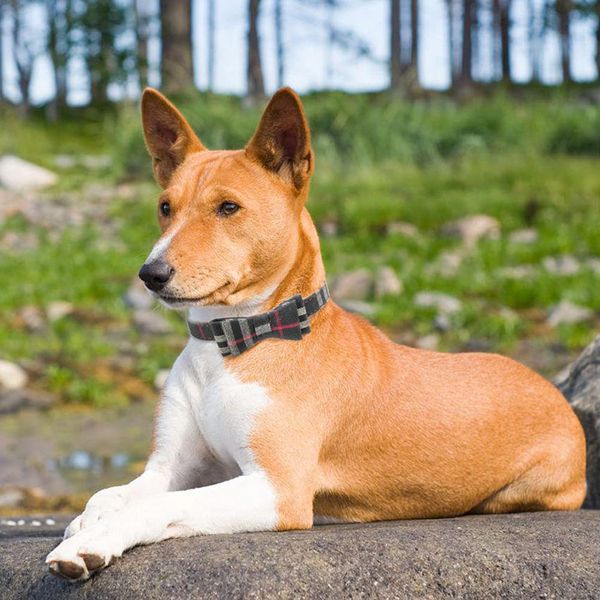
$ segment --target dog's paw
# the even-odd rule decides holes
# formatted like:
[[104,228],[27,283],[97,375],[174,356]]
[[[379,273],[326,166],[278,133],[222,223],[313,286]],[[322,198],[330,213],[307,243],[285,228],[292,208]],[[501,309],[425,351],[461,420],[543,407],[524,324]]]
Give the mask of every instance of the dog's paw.
[[71,537],[80,531],[82,527],[82,515],[79,515],[69,523],[64,532],[63,539],[67,539]]
[[90,527],[122,510],[127,505],[127,493],[124,486],[116,486],[99,491],[90,498],[83,513],[74,519],[66,528],[64,534],[64,540],[68,539],[82,530]]
[[73,581],[83,581],[87,579],[95,572],[108,566],[114,559],[122,555],[124,548],[119,536],[110,532],[104,528],[92,527],[81,531],[62,541],[53,551],[49,553],[46,559],[50,572],[54,574]]

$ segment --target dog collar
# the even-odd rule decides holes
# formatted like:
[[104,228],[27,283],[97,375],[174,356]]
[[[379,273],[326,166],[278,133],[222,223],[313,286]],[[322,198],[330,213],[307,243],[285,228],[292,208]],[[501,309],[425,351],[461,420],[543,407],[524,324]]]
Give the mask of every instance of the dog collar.
[[189,333],[195,338],[202,340],[215,340],[222,356],[238,355],[264,339],[271,338],[276,338],[288,340],[299,340],[310,332],[309,317],[313,315],[326,304],[330,296],[326,282],[318,291],[305,298],[300,295],[296,295],[280,304],[270,311],[256,315],[247,317],[217,319],[207,322],[188,322]]

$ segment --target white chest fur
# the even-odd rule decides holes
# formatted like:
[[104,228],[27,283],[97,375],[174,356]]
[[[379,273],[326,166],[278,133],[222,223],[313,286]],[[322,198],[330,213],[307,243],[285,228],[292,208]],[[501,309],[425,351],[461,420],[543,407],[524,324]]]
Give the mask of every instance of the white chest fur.
[[197,340],[192,338],[177,361],[169,378],[169,384],[173,385],[178,394],[183,394],[195,421],[210,451],[220,462],[231,467],[236,466],[244,473],[252,472],[257,469],[249,443],[256,415],[271,402],[264,388],[257,384],[242,382],[227,369],[215,343]]

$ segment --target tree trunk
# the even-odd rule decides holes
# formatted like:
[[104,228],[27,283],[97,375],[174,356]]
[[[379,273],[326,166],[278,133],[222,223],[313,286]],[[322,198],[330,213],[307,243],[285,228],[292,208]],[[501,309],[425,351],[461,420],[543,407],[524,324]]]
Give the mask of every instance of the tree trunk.
[[511,51],[510,40],[510,29],[511,25],[510,20],[510,16],[511,0],[499,0],[499,21],[500,37],[501,59],[501,77],[503,81],[507,82],[511,80],[511,60],[510,55]]
[[4,93],[4,75],[3,60],[4,52],[3,54],[4,31],[3,23],[4,19],[4,0],[0,0],[0,102],[3,102],[5,98]]
[[70,36],[73,24],[72,0],[47,0],[46,5],[48,21],[48,34],[47,43],[49,56],[52,64],[55,88],[55,94],[48,106],[48,118],[52,121],[57,121],[66,104],[67,98],[67,66],[71,50],[71,40]]
[[248,49],[247,64],[247,91],[248,97],[252,100],[259,100],[265,95],[263,74],[260,53],[260,38],[258,30],[258,21],[260,6],[260,0],[249,0],[248,11],[248,26],[247,45]]
[[567,83],[572,82],[570,66],[570,19],[572,7],[571,0],[556,0],[556,9],[558,16],[559,35],[560,39],[561,63],[561,67],[563,83]]
[[476,67],[480,67],[480,42],[479,38],[480,28],[480,20],[479,9],[481,4],[481,0],[474,0],[473,5],[471,27],[471,75],[474,80],[476,77]]
[[446,0],[447,12],[447,24],[448,46],[448,56],[450,88],[454,87],[455,77],[455,21],[454,0]]
[[167,92],[179,92],[193,87],[194,83],[192,48],[191,21],[191,0],[160,0],[161,34],[161,77],[163,89]]
[[326,27],[327,37],[326,46],[325,69],[326,88],[333,89],[332,83],[334,76],[334,66],[333,61],[334,53],[335,37],[334,16],[335,0],[325,0],[325,4],[327,8]]
[[215,64],[216,60],[215,47],[216,17],[216,0],[208,0],[208,59],[208,91],[214,91],[215,77]]
[[150,16],[147,11],[147,3],[142,0],[133,0],[134,19],[136,39],[136,64],[140,88],[143,89],[148,86],[148,73],[149,69],[148,54],[148,46],[150,34]]
[[596,24],[595,35],[596,43],[595,58],[595,62],[597,70],[597,74],[596,76],[597,80],[600,79],[600,0],[596,0],[595,7],[594,7],[597,20]]
[[411,35],[410,58],[409,65],[415,74],[417,70],[418,58],[419,30],[418,5],[418,0],[411,0]]
[[462,19],[463,23],[462,32],[462,45],[461,60],[460,83],[461,87],[467,87],[471,85],[472,81],[472,28],[473,18],[474,0],[463,0],[463,12]]
[[22,41],[23,16],[22,12],[23,8],[23,3],[18,0],[11,0],[11,4],[13,20],[12,41],[12,45],[15,67],[17,74],[17,84],[19,89],[20,95],[19,111],[22,117],[28,116],[30,109],[30,86],[34,57],[26,43]]
[[274,12],[275,24],[276,46],[277,66],[277,87],[280,88],[284,85],[285,79],[285,54],[283,30],[282,0],[275,0],[275,8]]
[[531,68],[531,81],[535,82],[539,81],[539,71],[540,67],[539,62],[539,39],[536,14],[535,0],[528,0],[528,33],[529,57]]
[[398,90],[401,84],[402,74],[401,47],[400,5],[400,0],[390,0],[390,88],[393,90]]

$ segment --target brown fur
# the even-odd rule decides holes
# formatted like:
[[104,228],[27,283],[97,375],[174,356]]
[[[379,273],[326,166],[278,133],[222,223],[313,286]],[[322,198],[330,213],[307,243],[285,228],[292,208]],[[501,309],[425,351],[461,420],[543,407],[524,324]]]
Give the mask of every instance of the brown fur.
[[[345,312],[331,301],[311,321],[312,332],[300,342],[265,341],[242,355],[226,359],[228,368],[242,380],[262,384],[274,402],[259,415],[250,443],[259,464],[266,470],[279,495],[279,529],[310,528],[315,514],[351,521],[452,516],[473,512],[503,512],[527,510],[571,510],[579,508],[585,495],[585,442],[582,429],[571,408],[556,388],[529,369],[507,358],[490,354],[447,354],[424,351],[396,345],[363,319]],[[261,309],[266,311],[294,294],[310,295],[325,279],[318,238],[305,204],[314,163],[308,126],[298,97],[290,89],[280,90],[272,99],[255,134],[244,151],[206,151],[177,110],[154,90],[144,93],[144,125],[147,144],[154,159],[156,177],[172,206],[172,217],[160,219],[163,232],[178,230],[169,247],[168,260],[176,270],[169,292],[192,303],[235,305],[274,287],[275,291]],[[232,199],[243,208],[231,217],[218,217],[216,208],[225,199]]]

